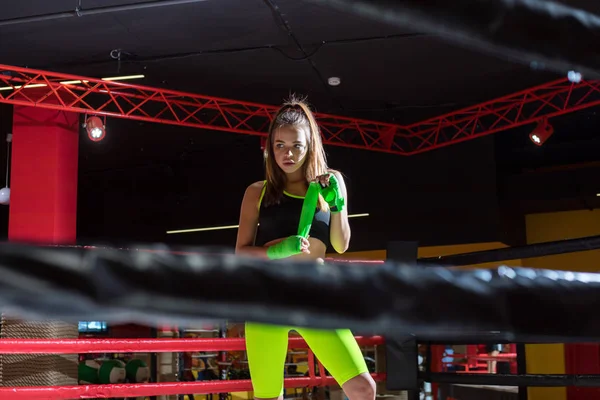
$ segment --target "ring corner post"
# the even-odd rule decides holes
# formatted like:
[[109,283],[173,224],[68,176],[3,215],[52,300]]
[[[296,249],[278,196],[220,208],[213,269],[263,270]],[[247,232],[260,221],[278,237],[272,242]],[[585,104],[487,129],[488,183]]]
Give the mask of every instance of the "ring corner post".
[[[406,398],[410,400],[419,399],[420,388],[418,378],[418,347],[417,338],[408,333],[405,335],[395,335],[392,337],[386,337],[385,346],[382,346],[384,351],[378,350],[378,359],[384,358],[385,371],[377,371],[386,373],[386,378],[385,387],[379,389],[394,392],[402,391],[406,392]],[[417,260],[418,252],[418,242],[414,241],[392,241],[387,243],[386,250],[386,261],[415,265]]]

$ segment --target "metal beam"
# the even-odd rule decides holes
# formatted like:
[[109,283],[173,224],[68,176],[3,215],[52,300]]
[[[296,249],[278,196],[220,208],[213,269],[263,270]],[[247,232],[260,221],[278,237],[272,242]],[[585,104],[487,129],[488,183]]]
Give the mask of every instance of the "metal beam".
[[[4,65],[0,65],[0,102],[6,103],[72,111],[83,113],[243,134],[265,136],[270,120],[277,107],[268,105],[98,79]],[[413,155],[463,142],[538,121],[542,117],[549,118],[577,111],[600,104],[600,81],[582,81],[573,83],[566,79],[561,79],[493,100],[406,126],[321,113],[317,114],[325,144],[402,155]]]

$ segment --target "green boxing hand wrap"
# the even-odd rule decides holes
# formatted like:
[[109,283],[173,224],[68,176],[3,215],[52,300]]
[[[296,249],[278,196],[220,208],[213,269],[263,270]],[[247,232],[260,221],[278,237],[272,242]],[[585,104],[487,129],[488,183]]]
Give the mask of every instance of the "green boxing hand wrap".
[[338,181],[335,175],[330,174],[329,182],[329,186],[321,187],[321,194],[325,200],[329,205],[331,212],[340,212],[344,210],[345,206],[345,200],[342,194],[340,186]]
[[318,199],[320,192],[320,185],[316,182],[311,182],[307,190],[303,203],[297,234],[302,237],[308,239],[309,234],[311,229],[314,216],[316,211]]
[[301,244],[302,236],[290,236],[278,243],[268,247],[267,250],[267,256],[270,260],[286,258],[297,254],[301,253]]

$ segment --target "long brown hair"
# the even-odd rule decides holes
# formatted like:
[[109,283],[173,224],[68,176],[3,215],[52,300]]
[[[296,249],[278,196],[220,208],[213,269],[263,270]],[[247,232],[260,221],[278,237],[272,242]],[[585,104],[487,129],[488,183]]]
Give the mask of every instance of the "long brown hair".
[[[285,102],[275,114],[269,128],[265,149],[266,190],[262,202],[267,206],[280,203],[286,183],[286,175],[276,163],[273,153],[274,134],[279,128],[289,126],[299,129],[304,129],[307,133],[307,148],[306,159],[302,168],[307,183],[314,181],[317,176],[325,174],[329,171],[325,151],[322,143],[320,131],[315,117],[308,104],[302,99],[293,96]],[[318,209],[327,210],[327,204],[321,196],[319,196]]]

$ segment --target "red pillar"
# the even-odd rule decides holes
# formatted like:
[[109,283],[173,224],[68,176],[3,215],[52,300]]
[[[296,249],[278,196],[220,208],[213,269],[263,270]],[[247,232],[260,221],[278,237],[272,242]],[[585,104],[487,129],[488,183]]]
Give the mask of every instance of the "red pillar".
[[76,242],[77,201],[79,114],[48,109],[22,106],[14,106],[11,175],[11,190],[8,237],[10,241],[34,243],[72,244]]
[[[565,374],[600,374],[600,345],[593,343],[569,343],[564,345],[565,359]],[[596,399],[600,398],[600,388],[590,387],[567,387],[567,400],[583,400]]]

